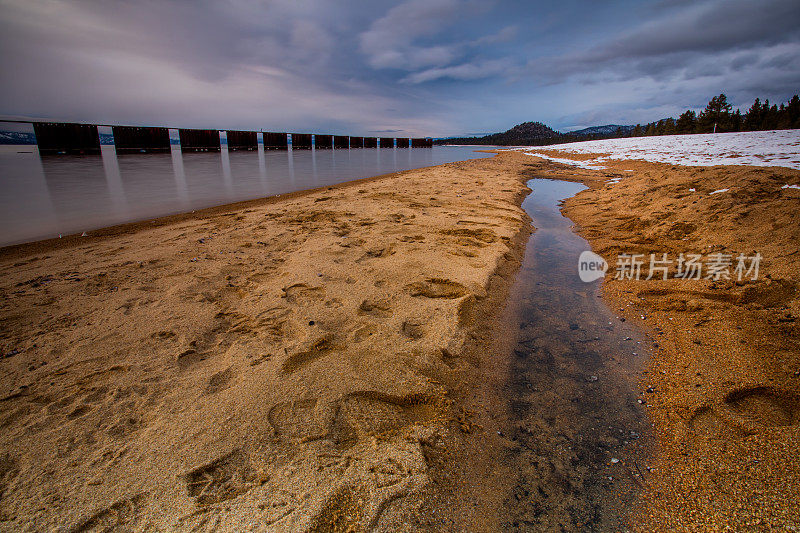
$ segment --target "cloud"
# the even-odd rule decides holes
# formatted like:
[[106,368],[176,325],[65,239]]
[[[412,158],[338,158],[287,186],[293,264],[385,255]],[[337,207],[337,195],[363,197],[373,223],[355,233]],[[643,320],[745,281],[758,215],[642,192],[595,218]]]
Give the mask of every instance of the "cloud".
[[240,9],[214,3],[203,5],[181,0],[143,5],[110,1],[97,4],[56,0],[45,5],[33,2],[7,2],[0,16],[0,67],[6,74],[0,92],[0,113],[86,122],[143,124],[196,127],[329,131],[358,135],[371,129],[391,127],[412,135],[425,135],[442,127],[441,119],[433,114],[414,111],[415,98],[356,77],[340,75],[347,69],[333,61],[340,56],[337,41],[344,31],[320,0],[312,14],[297,12],[290,2],[273,2],[261,9],[256,2],[238,2]]
[[517,26],[507,26],[495,33],[472,39],[456,39],[446,33],[447,28],[457,24],[461,18],[479,8],[479,3],[461,0],[408,0],[390,9],[383,17],[374,21],[368,30],[360,34],[360,50],[367,58],[368,64],[376,69],[395,69],[413,72],[399,81],[414,84],[441,79],[460,80],[473,80],[500,73],[497,60],[469,61],[470,48],[511,41],[517,34]]
[[758,50],[775,44],[800,41],[800,28],[796,22],[800,17],[800,4],[793,0],[771,0],[754,3],[748,0],[713,0],[691,6],[677,13],[671,12],[646,22],[616,38],[611,39],[579,52],[535,59],[529,62],[529,69],[549,82],[560,82],[570,76],[602,69],[615,71],[622,79],[643,75],[648,76],[665,75],[689,67],[698,58],[702,61],[714,55],[746,50]]
[[99,3],[82,0],[0,0],[0,71],[0,113],[87,122],[326,132],[359,135],[395,129],[399,137],[502,130],[525,120],[541,120],[556,128],[588,122],[618,123],[662,119],[667,110],[704,105],[710,96],[724,91],[735,104],[749,105],[755,96],[784,101],[800,87],[800,17],[796,0],[766,0],[760,3],[740,0],[664,0],[602,4],[588,1],[533,3],[522,0],[375,0],[371,2],[311,0],[105,0]]
[[513,68],[509,60],[499,59],[501,60],[492,60],[480,61],[473,63],[465,63],[446,67],[429,69],[409,75],[402,79],[401,82],[406,83],[417,84],[447,78],[454,80],[475,80],[507,75]]
[[374,22],[369,29],[360,35],[360,49],[367,57],[368,63],[375,68],[393,68],[409,70],[448,64],[457,57],[457,45],[418,46],[413,43],[417,39],[434,35],[451,23],[459,11],[460,5],[458,0],[408,0],[388,10],[385,15]]
[[477,46],[501,43],[509,42],[515,39],[518,33],[518,27],[515,25],[505,27],[496,33],[478,38],[472,44]]

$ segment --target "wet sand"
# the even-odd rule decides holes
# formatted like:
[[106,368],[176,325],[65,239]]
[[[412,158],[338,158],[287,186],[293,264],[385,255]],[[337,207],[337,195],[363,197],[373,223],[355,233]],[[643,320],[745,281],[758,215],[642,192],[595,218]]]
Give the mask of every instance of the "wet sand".
[[[800,172],[786,168],[737,166],[691,167],[633,161],[611,161],[605,171],[583,170],[533,159],[532,172],[572,176],[593,186],[566,202],[564,213],[579,225],[579,231],[611,265],[602,291],[612,309],[647,332],[658,345],[640,387],[655,429],[657,462],[646,476],[643,511],[633,520],[637,530],[720,531],[800,530],[800,371],[800,309],[798,263],[800,256],[800,190],[783,187],[787,184],[800,184]],[[711,253],[763,255],[758,280],[612,280],[618,253],[650,254]],[[577,159],[573,154],[551,153],[558,158]]]
[[[792,525],[798,514],[798,369],[797,290],[798,192],[779,185],[800,182],[797,171],[734,167],[696,168],[619,161],[610,171],[585,171],[507,152],[492,159],[449,164],[260,201],[254,201],[55,241],[3,249],[0,256],[1,344],[0,518],[7,529],[89,531],[106,528],[288,531],[537,529],[524,514],[552,488],[554,500],[583,492],[560,475],[575,463],[555,460],[550,444],[572,444],[586,429],[565,431],[540,408],[528,409],[526,423],[510,423],[509,400],[540,401],[518,388],[554,386],[535,369],[521,382],[513,348],[522,330],[534,337],[545,316],[522,328],[508,323],[503,310],[530,231],[529,218],[521,208],[528,178],[545,177],[585,181],[592,188],[567,201],[565,211],[595,249],[609,259],[620,250],[720,246],[762,253],[764,280],[739,286],[701,281],[605,282],[602,291],[613,312],[645,331],[658,344],[637,391],[655,428],[656,459],[635,479],[641,506],[630,506],[633,529],[762,529]],[[566,503],[547,509],[538,524],[554,529],[565,520],[580,530]],[[522,430],[544,461],[520,472]],[[736,194],[685,198],[686,187],[710,191],[729,186]],[[573,408],[556,399],[550,403],[561,413]],[[624,175],[623,182],[605,187],[604,179]]]

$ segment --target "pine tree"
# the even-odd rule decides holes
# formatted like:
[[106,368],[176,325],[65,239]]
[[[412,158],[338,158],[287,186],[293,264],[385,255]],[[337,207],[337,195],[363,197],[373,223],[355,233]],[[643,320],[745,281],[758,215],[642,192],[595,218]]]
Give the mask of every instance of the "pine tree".
[[744,122],[744,129],[747,131],[756,131],[760,129],[761,121],[761,106],[760,99],[756,98],[752,106],[745,115]]
[[788,116],[789,120],[789,128],[800,128],[800,98],[798,95],[794,95],[788,103],[786,108],[786,112]]
[[786,106],[782,102],[777,111],[777,118],[776,129],[788,129],[791,127],[791,123],[790,119],[788,115]]
[[676,129],[677,133],[682,134],[687,134],[694,133],[696,128],[696,116],[695,112],[691,110],[687,110],[686,112],[680,115],[676,123]]
[[777,129],[778,125],[778,120],[779,116],[778,109],[777,105],[772,105],[769,110],[767,119],[768,129]]
[[633,131],[633,135],[634,137],[638,137],[643,135],[641,125],[637,123]]
[[698,118],[698,132],[705,133],[729,131],[730,123],[730,112],[732,108],[724,94],[721,94],[712,98]]
[[731,115],[730,129],[729,131],[737,132],[742,130],[743,118],[739,109],[737,108],[736,112]]
[[769,99],[765,99],[764,103],[763,103],[761,108],[760,117],[759,130],[766,130],[771,129],[769,126],[769,118],[770,110]]

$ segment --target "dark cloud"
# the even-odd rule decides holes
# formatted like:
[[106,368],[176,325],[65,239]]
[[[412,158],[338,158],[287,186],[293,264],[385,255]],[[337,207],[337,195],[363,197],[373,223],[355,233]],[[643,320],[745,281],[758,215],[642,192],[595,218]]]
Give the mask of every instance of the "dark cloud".
[[691,65],[692,61],[703,61],[721,54],[744,50],[757,51],[776,44],[800,42],[800,4],[795,0],[767,0],[760,2],[745,0],[716,0],[698,3],[676,3],[686,8],[676,12],[660,13],[656,19],[647,21],[615,38],[605,40],[577,52],[532,60],[529,65],[538,73],[549,72],[551,81],[560,81],[573,74],[601,69],[615,70],[622,78],[671,73]]
[[520,0],[407,0],[403,1],[245,0],[107,0],[100,2],[85,0],[0,0],[0,73],[0,113],[91,122],[312,131],[359,134],[442,135],[505,129],[523,120],[541,120],[559,128],[597,123],[654,120],[687,106],[700,106],[712,95],[726,90],[736,102],[749,102],[756,96],[785,99],[800,87],[800,4],[796,1],[667,0],[645,3],[632,0],[610,0],[601,4],[577,0],[541,4]]

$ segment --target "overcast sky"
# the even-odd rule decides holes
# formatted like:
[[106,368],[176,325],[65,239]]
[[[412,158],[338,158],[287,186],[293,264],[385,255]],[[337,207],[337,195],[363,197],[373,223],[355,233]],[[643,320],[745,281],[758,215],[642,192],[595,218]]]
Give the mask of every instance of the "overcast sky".
[[410,0],[403,2],[324,0],[151,0],[0,0],[0,115],[87,122],[395,136],[480,134],[505,130],[522,121],[538,120],[562,131],[598,124],[647,122],[703,106],[711,96],[723,92],[744,111],[756,96],[780,102],[800,91],[800,0],[744,0],[576,1]]

